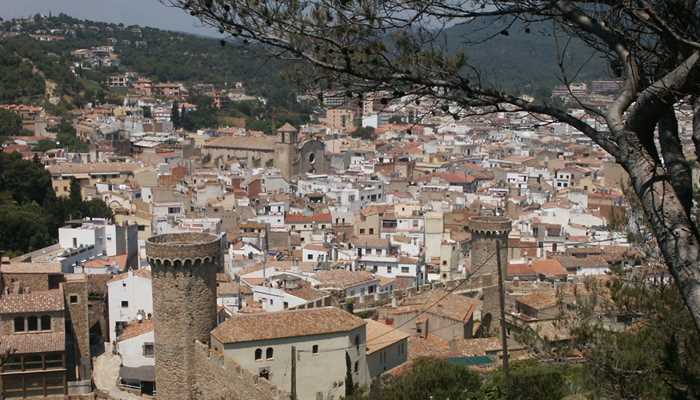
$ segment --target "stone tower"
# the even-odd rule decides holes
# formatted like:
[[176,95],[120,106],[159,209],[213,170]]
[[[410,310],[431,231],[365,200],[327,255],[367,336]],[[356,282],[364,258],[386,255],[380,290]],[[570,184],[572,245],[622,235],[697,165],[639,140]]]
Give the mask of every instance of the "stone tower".
[[146,251],[152,274],[155,339],[155,370],[157,398],[165,400],[189,400],[194,398],[192,391],[195,373],[194,362],[195,340],[208,344],[211,330],[216,326],[216,272],[223,260],[221,238],[214,235],[203,233],[178,233],[160,235],[149,238],[146,243]]
[[297,154],[298,136],[297,128],[288,123],[286,123],[277,130],[277,139],[275,145],[275,164],[280,170],[281,174],[285,179],[289,179],[297,173],[295,170],[295,162]]
[[503,280],[506,278],[508,259],[508,237],[512,224],[510,219],[497,216],[474,216],[469,219],[468,228],[472,235],[471,244],[471,270],[473,274],[472,280],[480,280],[483,288],[482,324],[492,333],[499,326],[498,322],[500,317],[499,309],[500,303],[498,284],[498,259],[496,255],[496,247],[500,245],[500,262],[502,269]]

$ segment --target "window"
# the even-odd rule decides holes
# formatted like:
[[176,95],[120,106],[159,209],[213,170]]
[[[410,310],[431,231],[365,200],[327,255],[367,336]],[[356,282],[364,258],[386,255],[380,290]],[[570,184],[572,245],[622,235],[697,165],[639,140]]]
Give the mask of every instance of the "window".
[[369,233],[370,235],[374,234],[374,230],[373,228],[369,228]]
[[149,358],[154,356],[154,343],[144,343],[143,348],[143,356],[145,357],[149,357]]
[[307,260],[313,260],[313,256],[312,254],[308,254],[307,256]]
[[269,347],[266,350],[266,359],[270,360],[271,359],[272,359],[274,355],[274,351],[273,348]]
[[355,361],[354,366],[354,373],[358,373],[359,369],[359,361]]
[[255,350],[255,360],[261,360],[262,358],[262,349],[259,348]]
[[72,238],[72,245],[73,243],[72,247],[74,248],[77,248],[78,247],[77,242],[77,238]]
[[79,303],[79,299],[78,295],[74,294],[70,294],[69,297],[69,304],[77,304]]
[[128,301],[121,301],[121,308],[128,308],[129,306],[129,305]]
[[34,316],[30,316],[27,320],[27,330],[30,331],[37,331],[39,328],[38,323],[39,325],[39,322],[38,317]]
[[365,234],[365,229],[363,228],[360,229],[360,234]]
[[15,317],[14,320],[14,332],[24,332],[25,330],[25,321],[24,317]]
[[319,349],[318,345],[313,345],[312,348],[312,354],[318,354]]
[[289,305],[288,302],[284,301],[286,302],[283,302],[283,307],[284,309],[288,309]]
[[50,331],[51,329],[51,317],[48,315],[43,315],[45,316],[41,316],[40,323],[41,321],[41,330],[46,331]]
[[387,274],[391,274],[392,272],[392,268],[391,266],[387,266]]
[[403,266],[402,268],[401,266],[401,272],[404,273],[409,273],[409,267],[407,267]]
[[274,303],[273,299],[269,299],[269,304],[271,305],[275,304]]
[[357,351],[358,350],[359,352],[360,340],[360,336],[358,335],[356,335],[354,340],[355,342],[355,346]]

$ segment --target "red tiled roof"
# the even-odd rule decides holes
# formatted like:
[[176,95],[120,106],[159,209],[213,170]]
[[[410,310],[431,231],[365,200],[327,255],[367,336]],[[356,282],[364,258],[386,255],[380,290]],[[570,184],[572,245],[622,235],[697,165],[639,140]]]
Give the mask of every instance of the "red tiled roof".
[[32,333],[8,335],[0,336],[0,351],[4,353],[8,351],[17,354],[56,352],[60,352],[65,351],[65,336],[64,332],[47,332],[45,333]]
[[62,289],[51,289],[53,290],[16,294],[5,294],[0,297],[0,314],[26,313],[36,312],[59,311],[64,310],[64,299]]
[[246,314],[236,314],[221,324],[211,332],[212,336],[223,343],[236,343],[315,335],[322,335],[343,332],[347,332],[365,325],[365,321],[336,307],[323,307],[325,308],[307,309],[266,313]]
[[540,259],[538,260],[534,260],[532,264],[532,270],[539,274],[547,276],[559,277],[567,275],[567,271],[558,260],[554,259]]
[[136,337],[154,330],[154,321],[151,319],[147,319],[140,322],[132,322],[126,326],[117,340],[121,341]]

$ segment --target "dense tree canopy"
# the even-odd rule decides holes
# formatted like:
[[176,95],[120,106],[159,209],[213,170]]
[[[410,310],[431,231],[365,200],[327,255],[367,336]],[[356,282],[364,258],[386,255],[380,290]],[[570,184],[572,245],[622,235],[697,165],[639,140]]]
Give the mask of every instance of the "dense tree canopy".
[[70,218],[94,217],[105,218],[112,218],[112,212],[104,202],[98,199],[83,201],[80,194],[80,188],[76,181],[71,187],[71,194],[69,198],[56,198],[51,183],[50,176],[43,166],[34,162],[23,160],[18,153],[0,153],[0,251],[12,254],[18,254],[44,247],[56,241],[59,228]]
[[3,109],[0,109],[0,136],[12,136],[20,134],[22,130],[22,120],[20,116],[14,112]]

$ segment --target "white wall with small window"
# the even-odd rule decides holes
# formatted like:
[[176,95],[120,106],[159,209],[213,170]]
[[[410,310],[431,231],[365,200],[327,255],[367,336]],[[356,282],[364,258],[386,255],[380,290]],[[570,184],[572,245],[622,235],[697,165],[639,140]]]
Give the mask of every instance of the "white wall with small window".
[[225,357],[231,359],[250,372],[262,378],[270,380],[272,384],[285,391],[290,392],[292,346],[295,346],[297,353],[297,394],[299,400],[315,400],[317,393],[323,393],[323,399],[337,399],[345,395],[344,382],[346,371],[346,350],[350,358],[351,370],[354,382],[361,385],[370,384],[366,358],[366,334],[363,326],[352,331],[308,336],[243,342],[223,345],[212,335],[212,346],[223,351]]
[[140,313],[144,319],[149,317],[153,313],[152,292],[152,284],[149,272],[145,270],[129,270],[128,272],[118,275],[107,283],[108,297],[109,339],[112,342],[116,340],[119,332],[117,332],[119,327],[129,322],[137,320]]
[[146,366],[155,366],[155,342],[154,331],[152,328],[139,335],[129,337],[123,340],[119,340],[116,346],[116,350],[121,360],[121,365],[131,368],[136,368]]

